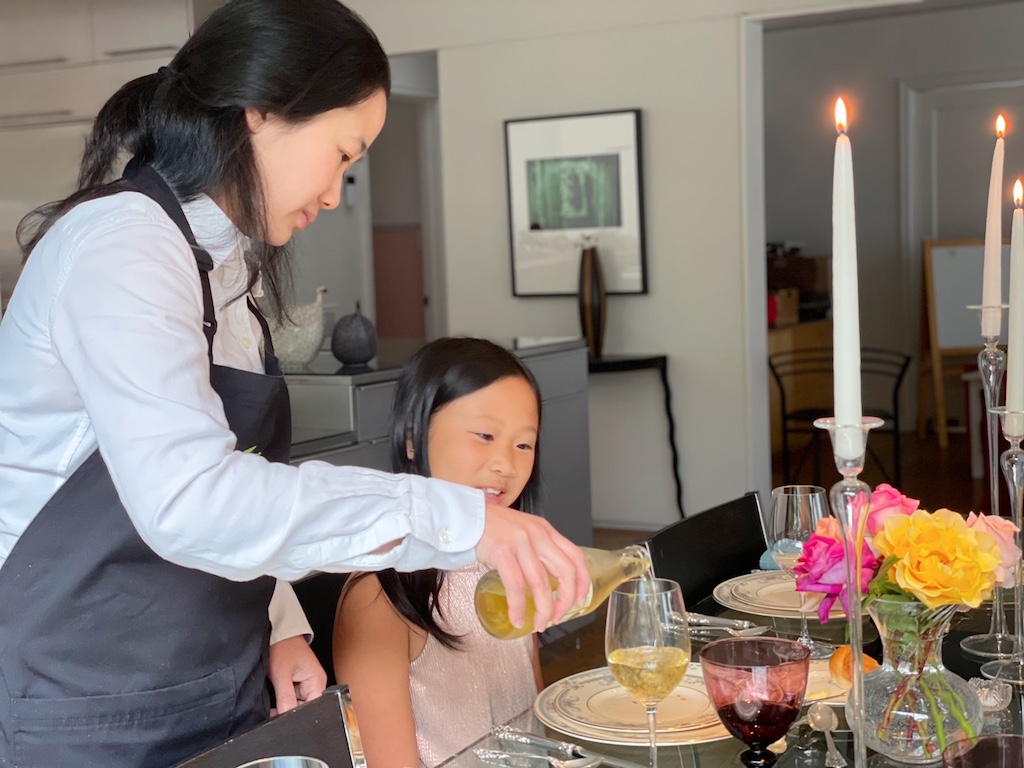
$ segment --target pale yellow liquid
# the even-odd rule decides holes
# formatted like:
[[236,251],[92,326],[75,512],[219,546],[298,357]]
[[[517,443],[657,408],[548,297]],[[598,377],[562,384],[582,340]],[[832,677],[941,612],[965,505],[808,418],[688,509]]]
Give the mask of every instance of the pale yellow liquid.
[[686,651],[677,647],[638,646],[640,647],[615,649],[608,657],[608,667],[615,679],[632,695],[639,701],[647,705],[655,704],[663,700],[681,681],[687,669],[690,657]]
[[[616,552],[583,548],[592,582],[592,591],[586,604],[572,609],[564,616],[563,621],[590,613],[603,603],[617,586],[627,580],[650,572],[651,566],[645,550],[641,548],[630,548]],[[531,593],[527,590],[525,617],[523,627],[517,628],[509,621],[505,588],[495,570],[484,575],[478,583],[475,596],[475,608],[482,625],[489,634],[500,639],[512,639],[524,636],[534,631],[535,604]],[[552,578],[551,583],[553,593],[558,585]]]

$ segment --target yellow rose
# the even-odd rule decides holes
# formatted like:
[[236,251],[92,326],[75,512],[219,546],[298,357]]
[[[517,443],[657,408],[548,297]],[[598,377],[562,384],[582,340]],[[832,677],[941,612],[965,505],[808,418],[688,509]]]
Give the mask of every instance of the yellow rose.
[[990,597],[1002,559],[996,538],[987,533],[969,528],[964,518],[946,508],[932,513],[918,510],[909,515],[895,515],[886,520],[883,528],[874,538],[872,544],[882,559],[894,555],[897,559],[887,577],[931,609],[946,605],[961,604],[978,607],[982,601]]

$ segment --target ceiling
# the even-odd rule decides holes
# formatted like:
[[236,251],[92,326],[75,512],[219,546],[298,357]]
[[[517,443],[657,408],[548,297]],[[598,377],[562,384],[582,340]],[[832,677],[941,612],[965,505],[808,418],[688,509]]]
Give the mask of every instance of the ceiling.
[[763,27],[767,31],[775,31],[879,18],[969,8],[975,8],[980,6],[1006,4],[1020,4],[1023,0],[920,0],[920,2],[910,2],[900,5],[801,16],[795,17],[766,20]]

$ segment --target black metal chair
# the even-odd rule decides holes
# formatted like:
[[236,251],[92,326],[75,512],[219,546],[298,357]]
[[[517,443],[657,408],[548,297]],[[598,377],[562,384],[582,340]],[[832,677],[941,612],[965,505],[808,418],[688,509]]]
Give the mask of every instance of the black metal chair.
[[[775,353],[768,358],[769,368],[778,388],[781,411],[782,454],[784,483],[791,483],[800,472],[809,451],[814,460],[814,482],[820,486],[822,431],[812,425],[816,419],[835,415],[832,400],[833,353],[831,348],[816,348]],[[862,397],[866,400],[862,415],[881,418],[887,423],[881,429],[893,434],[892,473],[888,471],[869,440],[867,447],[868,453],[876,463],[887,481],[899,487],[901,479],[899,400],[900,389],[911,360],[910,356],[901,352],[878,348],[861,348]],[[810,434],[810,440],[801,454],[795,470],[791,471],[789,441],[790,433]],[[883,400],[880,390],[884,389],[889,401],[880,407],[869,405],[871,399]]]
[[760,504],[756,492],[750,492],[741,497],[672,524],[656,533],[644,543],[650,551],[654,573],[659,577],[673,579],[680,584],[686,605],[691,608],[710,596],[718,584],[730,578],[748,573],[758,567],[760,559],[766,548]]

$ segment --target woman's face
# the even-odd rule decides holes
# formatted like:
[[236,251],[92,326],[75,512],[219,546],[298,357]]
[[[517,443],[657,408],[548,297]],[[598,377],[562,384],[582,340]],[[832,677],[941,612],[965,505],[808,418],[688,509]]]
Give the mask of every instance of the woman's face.
[[378,91],[355,106],[331,110],[296,125],[273,115],[263,115],[252,109],[245,111],[256,159],[263,181],[267,212],[268,241],[276,247],[286,244],[296,230],[303,229],[313,221],[321,208],[333,209],[339,205],[344,174],[366,151],[380,132],[386,116],[386,97],[383,91]]
[[452,482],[484,490],[489,502],[508,507],[517,500],[533,471],[539,419],[536,395],[528,382],[519,376],[503,378],[484,388],[450,402],[433,414],[429,423],[428,454],[431,476]]

